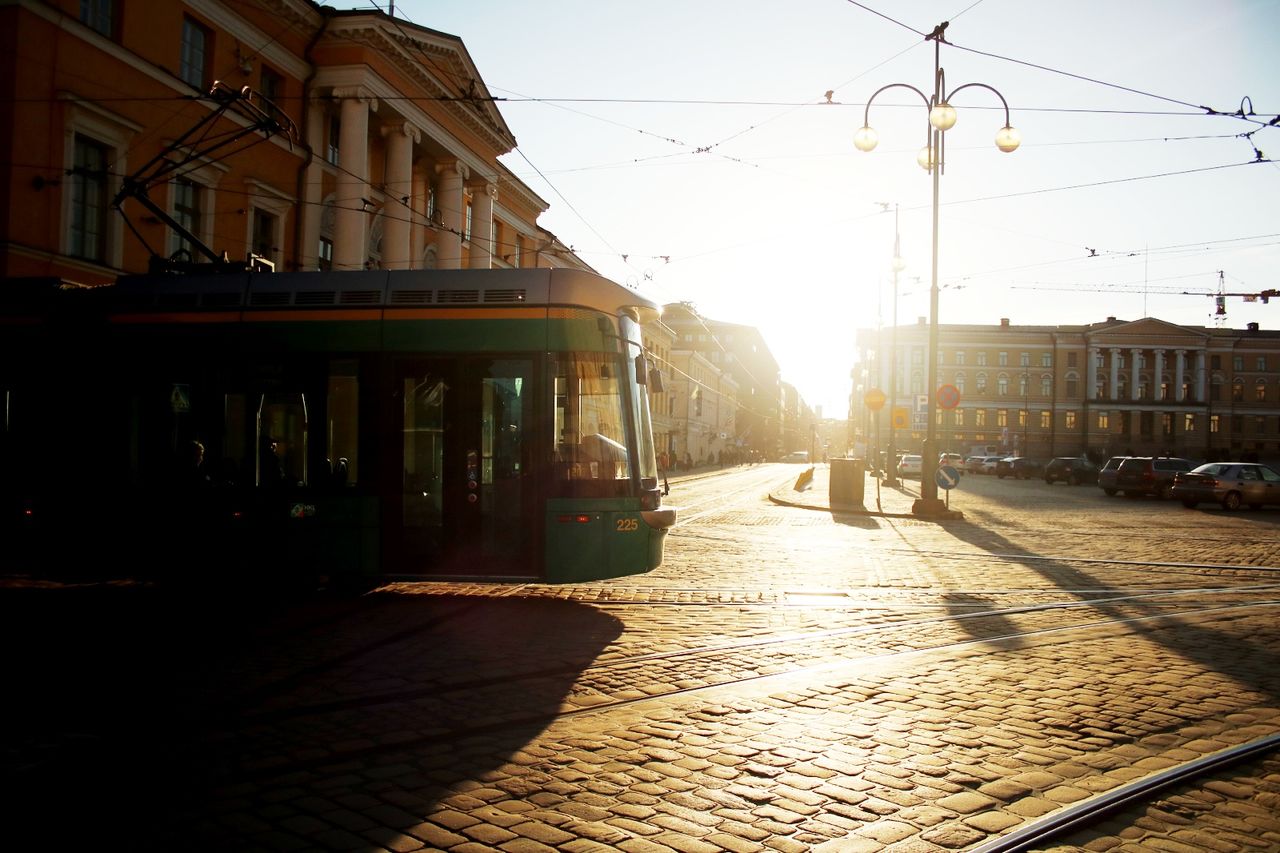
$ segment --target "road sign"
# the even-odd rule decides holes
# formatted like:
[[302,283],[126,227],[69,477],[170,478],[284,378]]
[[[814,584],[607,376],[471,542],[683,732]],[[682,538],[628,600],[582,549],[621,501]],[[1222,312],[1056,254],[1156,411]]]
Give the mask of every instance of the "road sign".
[[873,411],[877,411],[881,410],[886,400],[885,394],[880,389],[870,389],[864,396],[864,403],[869,410]]
[[944,384],[938,388],[937,395],[937,406],[943,409],[953,409],[960,403],[960,393],[956,386],[949,384]]
[[934,479],[938,487],[948,491],[958,485],[960,480],[960,475],[957,469],[950,465],[943,465],[938,467],[935,471]]
[[905,429],[909,427],[910,423],[910,412],[908,408],[904,407],[894,407],[892,411],[891,421],[892,425],[895,429]]

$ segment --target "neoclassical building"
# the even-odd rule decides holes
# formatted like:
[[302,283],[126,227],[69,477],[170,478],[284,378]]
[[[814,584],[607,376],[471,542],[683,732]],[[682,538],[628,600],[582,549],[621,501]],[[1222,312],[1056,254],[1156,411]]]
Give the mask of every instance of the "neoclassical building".
[[[115,210],[112,202],[131,176],[159,158],[185,162],[171,178],[148,187],[148,196],[160,211],[206,245],[236,260],[255,252],[282,270],[586,266],[536,221],[548,205],[497,160],[517,144],[461,40],[369,8],[343,11],[306,0],[14,0],[0,5],[0,87],[0,168],[6,173],[0,203],[0,277],[47,276],[93,285],[147,269],[152,256],[166,257],[190,248],[179,231],[129,197]],[[296,130],[202,154],[201,142],[245,129],[244,117],[227,112],[195,136],[187,133],[216,109],[207,95],[216,81],[233,92],[248,86],[254,103],[283,116]]]
[[[939,329],[938,379],[959,391],[959,405],[935,410],[937,436],[945,449],[963,453],[988,443],[1004,451],[1046,458],[1059,455],[1168,454],[1204,459],[1256,454],[1264,458],[1280,458],[1280,331],[1261,330],[1254,323],[1244,330],[1177,325],[1153,318],[1127,322],[1113,318],[1083,326],[1016,326],[1003,319],[999,325],[942,325]],[[853,422],[863,442],[884,447],[893,417],[889,403],[875,416],[862,403],[863,394],[875,387],[890,395],[900,411],[894,442],[898,450],[918,449],[924,433],[920,411],[926,410],[928,329],[923,320],[914,326],[857,332],[859,367],[855,371]],[[891,342],[896,337],[896,370],[891,371]],[[891,387],[890,373],[896,373],[896,391]]]

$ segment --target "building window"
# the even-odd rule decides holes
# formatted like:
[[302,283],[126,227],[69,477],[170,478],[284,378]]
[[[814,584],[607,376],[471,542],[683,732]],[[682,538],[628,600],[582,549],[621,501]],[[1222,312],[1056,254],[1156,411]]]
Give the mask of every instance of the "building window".
[[1040,414],[1040,428],[1043,430],[1047,430],[1051,428],[1052,422],[1052,414],[1050,411],[1042,410]]
[[1069,368],[1073,368],[1077,367],[1077,352],[1067,352],[1067,365]]
[[1019,394],[1025,398],[1029,393],[1029,378],[1025,373],[1019,376]]
[[1216,354],[1210,356],[1210,365],[1211,369],[1217,370],[1221,369],[1221,356]]
[[1216,435],[1220,430],[1220,416],[1215,414],[1209,416],[1209,432]]
[[1257,356],[1256,358],[1255,369],[1259,371],[1267,371],[1266,356]]
[[1065,384],[1066,386],[1066,397],[1069,399],[1074,399],[1078,393],[1078,380],[1074,379],[1067,379]]
[[1019,365],[1023,367],[1026,367],[1030,366],[1030,353],[1026,352],[1020,352]]
[[911,351],[911,363],[914,365],[922,365],[924,362],[924,350],[917,348],[913,348]]
[[1028,414],[1027,410],[1018,410],[1017,425],[1018,427],[1025,428],[1028,424]]
[[998,366],[1008,366],[1008,353],[1005,351],[999,351],[998,354]]
[[1049,397],[1052,393],[1052,378],[1046,375],[1041,377],[1041,384],[1040,393],[1042,396]]
[[1183,433],[1193,433],[1196,429],[1196,415],[1193,413],[1184,413],[1184,424]]
[[1052,354],[1048,352],[1043,352],[1041,355],[1041,362],[1040,360],[1041,367],[1047,368],[1052,366]]
[[1064,424],[1066,429],[1071,430],[1076,429],[1077,423],[1077,413],[1074,411],[1068,411],[1064,413]]
[[1168,382],[1166,381],[1159,384],[1159,400],[1168,400],[1170,387]]
[[1008,427],[1008,410],[1000,409],[996,413],[996,427]]
[[1255,416],[1255,423],[1254,432],[1256,436],[1262,436],[1265,432],[1265,420],[1264,416]]
[[965,378],[964,374],[957,374],[954,381],[957,390],[963,394],[965,390]]
[[318,266],[321,271],[328,271],[332,270],[333,262],[333,242],[325,237],[320,238],[318,253]]
[[1173,413],[1162,413],[1162,434],[1167,437],[1174,435],[1174,428]]
[[266,100],[276,103],[284,93],[284,78],[278,73],[264,65],[261,69],[259,92]]
[[1231,415],[1231,428],[1233,432],[1238,434],[1243,431],[1243,415]]
[[954,410],[954,427],[964,427],[964,410],[959,408]]
[[1241,355],[1237,355],[1233,357],[1233,370],[1238,371],[1242,371],[1244,368],[1244,357]]
[[958,366],[965,366],[965,351],[956,351],[955,356],[955,364]]
[[974,409],[974,426],[977,428],[984,428],[987,423],[987,411],[984,409]]
[[979,366],[987,366],[987,354],[985,351],[981,351],[976,354],[976,364]]
[[[341,125],[338,115],[332,114],[329,121],[326,151],[326,161],[335,166],[339,163]],[[435,210],[434,201],[434,193],[429,196],[429,216],[434,214]]]
[[109,150],[106,145],[78,134],[74,138],[74,157],[71,177],[71,195],[68,253],[73,256],[99,262],[106,261],[107,177],[106,172]]
[[279,217],[256,208],[253,210],[252,235],[252,251],[257,255],[274,262],[277,257],[276,235],[279,224]]
[[1244,384],[1242,379],[1234,379],[1232,385],[1231,398],[1233,402],[1242,402],[1244,398]]
[[114,26],[114,0],[80,0],[80,11],[79,16],[80,22],[108,38],[112,37]]
[[984,373],[979,373],[976,377],[976,393],[982,395],[986,393],[987,389],[987,375]]
[[997,392],[998,396],[1007,396],[1008,392],[1008,377],[1002,374],[997,379]]
[[195,245],[187,235],[198,238],[202,229],[201,186],[193,181],[185,178],[178,178],[173,183],[173,217],[176,223],[185,229],[186,235],[179,233],[174,234],[175,251],[186,252],[189,256],[188,260],[195,260],[198,251]]
[[1266,383],[1262,380],[1258,380],[1255,386],[1255,402],[1266,402]]
[[180,78],[190,85],[203,91],[206,87],[206,83],[211,43],[211,35],[209,30],[189,17],[185,18],[183,24],[180,64]]
[[1109,431],[1110,427],[1109,412],[1105,411],[1099,411],[1097,414],[1097,428],[1101,431]]

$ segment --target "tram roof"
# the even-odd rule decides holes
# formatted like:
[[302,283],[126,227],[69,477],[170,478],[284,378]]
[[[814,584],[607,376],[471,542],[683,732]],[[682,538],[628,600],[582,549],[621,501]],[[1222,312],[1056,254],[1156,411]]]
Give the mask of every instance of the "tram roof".
[[195,310],[234,310],[244,308],[273,308],[477,306],[539,305],[585,307],[612,315],[631,309],[644,322],[660,316],[661,305],[637,292],[592,272],[563,268],[460,270],[385,270],[203,275],[138,275],[121,277],[115,285],[95,289],[113,303],[125,303],[130,309]]

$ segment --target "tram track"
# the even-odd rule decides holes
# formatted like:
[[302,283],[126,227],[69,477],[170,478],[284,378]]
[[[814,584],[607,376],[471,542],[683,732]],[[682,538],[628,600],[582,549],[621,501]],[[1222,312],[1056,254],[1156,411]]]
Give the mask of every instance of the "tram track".
[[1213,775],[1243,762],[1270,754],[1280,749],[1280,734],[1272,734],[1171,768],[1053,813],[1005,835],[973,848],[972,853],[1020,853],[1090,827],[1116,812],[1148,803],[1156,795],[1171,788]]
[[[976,650],[1018,648],[1030,642],[1072,642],[1073,635],[1172,620],[1242,614],[1252,610],[1280,608],[1280,598],[1261,601],[1185,608],[1162,608],[1160,613],[1118,616],[1065,625],[1054,624],[1022,630],[889,649],[859,656],[830,659],[680,686],[643,695],[604,697],[585,706],[572,707],[572,692],[556,711],[495,713],[496,704],[481,695],[487,688],[522,691],[520,685],[577,672],[606,672],[616,675],[638,667],[675,659],[712,658],[717,654],[756,647],[765,642],[813,644],[813,632],[792,637],[764,638],[716,647],[646,654],[608,662],[582,670],[560,667],[490,678],[431,685],[418,689],[284,708],[223,721],[258,728],[275,723],[350,711],[366,712],[377,707],[417,702],[429,697],[448,707],[448,697],[461,695],[471,697],[470,709],[461,707],[452,719],[418,709],[413,715],[433,719],[431,730],[415,736],[397,737],[393,743],[375,743],[338,750],[325,750],[313,744],[311,757],[256,768],[250,762],[249,776],[258,778],[375,755],[388,750],[409,749],[436,743],[451,743],[509,728],[534,727],[540,729],[562,720],[639,705],[749,686],[758,691],[805,676],[832,675],[850,669],[865,672],[930,656],[964,655]],[[1003,617],[1001,610],[969,615],[970,619]],[[955,621],[957,617],[935,617],[928,622]],[[1089,602],[1079,602],[1075,607],[1087,607]],[[900,628],[912,622],[888,626]]]

